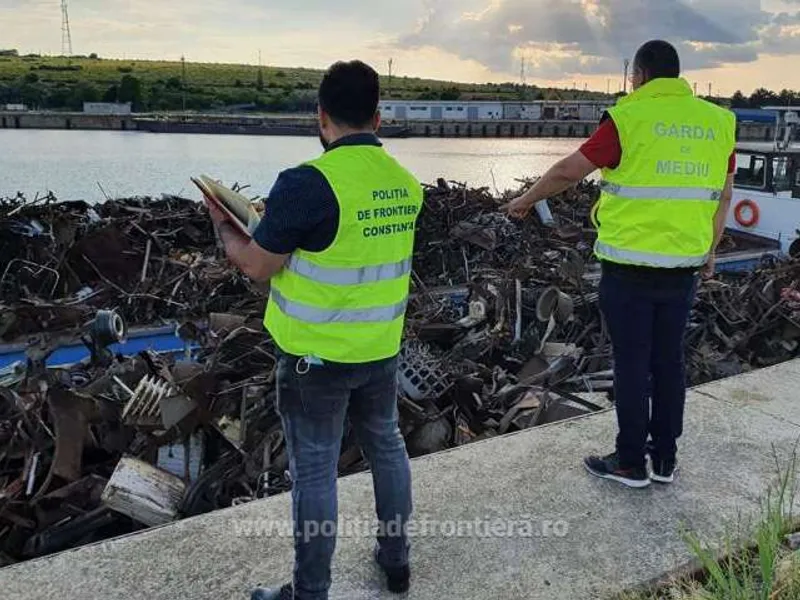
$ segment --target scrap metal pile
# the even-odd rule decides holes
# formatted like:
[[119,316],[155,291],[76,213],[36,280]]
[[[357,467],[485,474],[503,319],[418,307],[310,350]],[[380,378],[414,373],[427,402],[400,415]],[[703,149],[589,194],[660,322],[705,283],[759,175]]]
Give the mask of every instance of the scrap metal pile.
[[[26,344],[26,360],[0,371],[0,566],[284,491],[291,489],[285,443],[274,405],[275,347],[260,325],[266,290],[249,282],[222,258],[204,207],[188,199],[165,197],[157,200],[134,198],[102,204],[0,201],[0,341]],[[590,182],[551,200],[548,209],[519,224],[497,211],[502,200],[483,190],[441,181],[427,188],[425,206],[418,223],[407,333],[399,366],[401,426],[412,457],[608,407],[613,384],[610,342],[598,309],[598,269],[590,254],[594,235],[588,216],[599,192]],[[687,347],[691,383],[697,383],[796,357],[800,332],[800,262],[771,263],[752,273],[718,278],[702,285],[691,321]],[[187,356],[145,353],[124,357],[109,350],[133,325],[155,325],[179,322],[178,333],[193,350]],[[86,358],[75,364],[45,368],[56,347],[77,337],[86,347]],[[341,475],[367,468],[352,433],[347,430],[338,467]]]
[[89,318],[99,307],[119,307],[129,324],[154,324],[161,321],[197,317],[213,312],[240,308],[256,298],[253,286],[241,275],[216,257],[213,229],[203,206],[192,200],[166,196],[161,199],[133,198],[93,205],[82,202],[57,202],[51,196],[29,204],[24,199],[0,200],[0,341],[11,341],[31,333],[61,331]]

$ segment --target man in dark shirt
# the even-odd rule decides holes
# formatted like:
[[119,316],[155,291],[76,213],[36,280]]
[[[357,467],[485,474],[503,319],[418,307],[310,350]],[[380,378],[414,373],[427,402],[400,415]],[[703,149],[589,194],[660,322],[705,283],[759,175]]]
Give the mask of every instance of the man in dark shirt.
[[389,591],[405,592],[409,587],[407,524],[412,510],[410,464],[398,423],[397,386],[398,359],[409,287],[415,225],[424,194],[418,181],[384,150],[376,135],[381,120],[378,113],[379,83],[377,72],[359,61],[333,65],[324,77],[319,90],[321,140],[326,152],[318,158],[281,173],[266,202],[264,216],[250,241],[240,236],[218,211],[209,207],[230,260],[253,279],[272,282],[264,323],[279,349],[277,373],[277,409],[281,418],[290,460],[295,550],[294,581],[279,588],[256,588],[251,600],[328,600],[338,514],[336,480],[345,418],[349,417],[372,471],[379,528],[374,558],[386,574]]
[[[254,234],[254,239],[263,249],[276,254],[287,255],[299,248],[312,252],[322,251],[330,246],[338,229],[339,209],[333,191],[324,176],[313,166],[303,165],[282,171],[269,193],[268,208]],[[364,145],[380,147],[381,143],[374,134],[365,133],[352,135],[331,144],[328,149],[332,150],[341,146]]]
[[[611,336],[614,360],[614,395],[619,428],[614,454],[587,457],[583,463],[590,474],[636,488],[647,487],[651,482],[672,483],[676,467],[677,440],[682,434],[686,384],[683,339],[696,288],[696,273],[700,270],[707,276],[714,272],[714,253],[722,235],[730,205],[735,165],[735,117],[729,112],[693,96],[689,84],[681,78],[677,51],[667,42],[655,40],[641,46],[634,61],[633,93],[609,110],[595,135],[572,155],[559,162],[528,191],[504,207],[511,216],[524,219],[535,204],[579,182],[598,168],[603,169],[602,195],[592,214],[599,233],[594,249],[601,261],[600,306]],[[647,454],[653,467],[649,473],[646,467]]]

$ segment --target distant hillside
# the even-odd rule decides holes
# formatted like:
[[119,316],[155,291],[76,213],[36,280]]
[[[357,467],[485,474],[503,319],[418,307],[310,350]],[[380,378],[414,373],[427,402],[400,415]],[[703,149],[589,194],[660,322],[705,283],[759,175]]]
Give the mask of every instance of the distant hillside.
[[[92,55],[88,57],[41,57],[37,55],[17,56],[14,50],[0,51],[0,104],[23,103],[33,108],[80,110],[84,101],[108,101],[133,102],[135,111],[183,110],[184,102],[187,110],[252,109],[279,112],[309,112],[315,110],[315,95],[322,76],[322,70],[234,64],[185,63],[185,81],[182,62],[103,59]],[[531,100],[547,98],[575,99],[582,98],[603,98],[604,94],[575,91],[554,91],[511,83],[497,84],[470,84],[405,77],[382,77],[383,97],[430,100]]]

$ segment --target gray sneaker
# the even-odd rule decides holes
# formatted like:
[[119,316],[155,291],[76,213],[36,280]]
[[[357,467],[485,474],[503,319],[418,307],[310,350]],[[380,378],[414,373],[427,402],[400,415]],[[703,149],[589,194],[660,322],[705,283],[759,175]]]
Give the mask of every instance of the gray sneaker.
[[673,459],[674,460],[652,460],[652,469],[650,475],[651,481],[663,484],[668,484],[674,482],[675,474],[677,470],[677,461]]
[[293,588],[292,584],[287,584],[280,588],[255,588],[252,593],[250,600],[294,600]]

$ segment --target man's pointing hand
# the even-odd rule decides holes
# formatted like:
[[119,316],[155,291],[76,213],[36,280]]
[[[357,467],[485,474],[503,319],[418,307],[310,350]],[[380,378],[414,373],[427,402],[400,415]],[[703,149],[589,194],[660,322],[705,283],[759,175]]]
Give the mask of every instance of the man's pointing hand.
[[505,204],[500,207],[500,210],[513,218],[520,219],[525,219],[529,214],[534,204],[528,200],[526,196],[522,195]]

